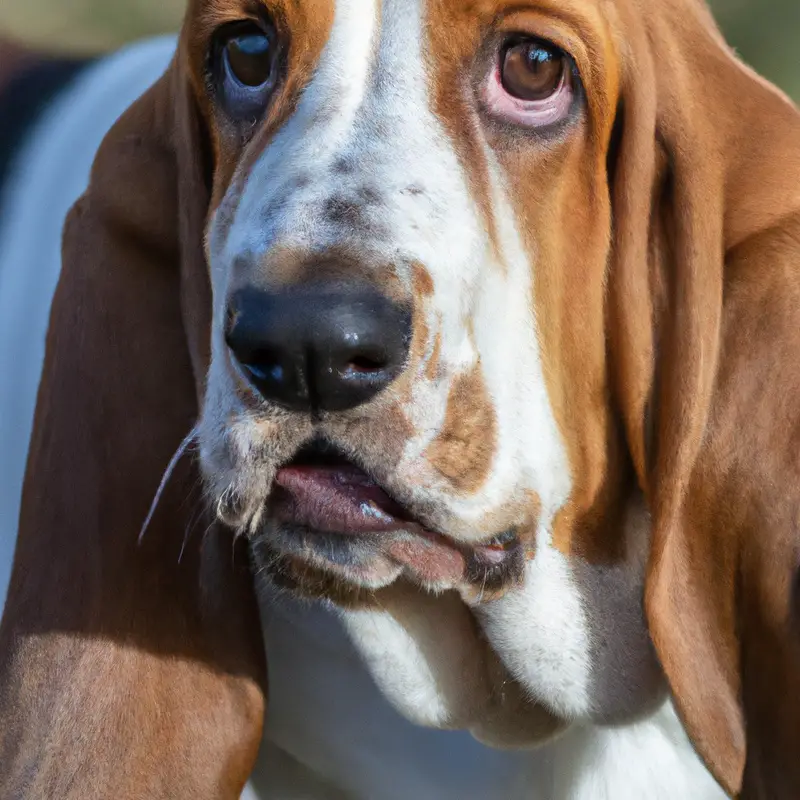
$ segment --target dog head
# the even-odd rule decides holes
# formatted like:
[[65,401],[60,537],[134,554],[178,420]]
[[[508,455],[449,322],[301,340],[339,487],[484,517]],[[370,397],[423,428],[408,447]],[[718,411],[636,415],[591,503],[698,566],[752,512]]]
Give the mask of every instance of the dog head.
[[[650,632],[695,740],[732,787],[741,766],[740,711],[729,675],[731,629],[709,642],[708,664],[690,677],[678,661],[707,625],[685,635],[678,620],[683,599],[717,619],[732,603],[739,533],[723,545],[729,565],[721,584],[691,587],[677,576],[713,568],[713,535],[692,539],[690,523],[712,484],[716,499],[734,494],[752,477],[698,478],[698,469],[731,454],[732,427],[710,428],[728,406],[718,398],[720,353],[745,364],[752,357],[726,340],[722,299],[736,248],[795,211],[798,198],[760,148],[765,138],[784,150],[797,118],[789,103],[734,59],[701,3],[681,0],[646,8],[636,1],[517,4],[402,0],[281,3],[251,10],[222,0],[195,5],[184,41],[208,126],[216,165],[205,246],[213,295],[210,362],[200,435],[203,468],[221,517],[253,538],[261,560],[277,580],[303,593],[351,601],[403,578],[435,591],[457,588],[467,601],[524,624],[499,603],[534,582],[556,601],[549,628],[564,626],[564,665],[610,624],[616,668],[634,652],[642,676],[658,670],[637,601],[646,593]],[[649,676],[628,700],[572,702],[534,675],[533,692],[566,714],[614,715],[615,705],[638,707],[658,690]],[[703,724],[695,717],[702,674],[730,698]],[[620,570],[610,593],[634,611],[629,625],[613,623],[615,602],[599,600],[607,571]],[[524,652],[505,659],[520,678]]]
[[[525,692],[564,720],[629,720],[664,695],[664,675],[695,746],[727,789],[792,786],[800,673],[797,512],[798,278],[797,112],[786,99],[734,59],[702,3],[580,0],[520,4],[434,0],[282,0],[256,5],[227,0],[194,0],[169,74],[120,121],[100,150],[89,191],[72,216],[46,374],[64,392],[88,372],[98,390],[82,427],[45,391],[33,475],[53,473],[56,453],[88,468],[86,481],[119,519],[131,505],[134,481],[109,493],[111,456],[139,465],[138,500],[157,456],[125,428],[117,351],[147,391],[146,416],[159,415],[159,403],[199,411],[200,456],[208,493],[220,518],[249,538],[262,571],[291,590],[356,608],[420,586],[457,613],[478,644],[488,644]],[[105,555],[122,545],[91,517],[64,482],[57,505],[28,502],[22,530],[29,566],[51,518],[37,522],[40,506]],[[158,372],[112,327],[106,305],[133,296],[155,323],[144,341],[165,341]],[[76,330],[76,295],[95,332],[93,355],[57,337]],[[157,262],[167,289],[144,283],[142,265]],[[129,579],[123,606],[134,608],[142,587]],[[47,447],[53,426],[78,445]],[[186,609],[197,600],[184,576],[181,589]],[[192,682],[185,676],[180,688],[191,704]],[[92,255],[91,281],[78,265]],[[222,598],[217,614],[240,607]],[[101,563],[126,563],[119,550]]]

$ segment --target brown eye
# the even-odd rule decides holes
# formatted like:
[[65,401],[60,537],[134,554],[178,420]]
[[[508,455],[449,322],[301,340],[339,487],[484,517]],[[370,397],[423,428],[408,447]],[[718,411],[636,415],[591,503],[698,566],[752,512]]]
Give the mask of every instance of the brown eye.
[[242,20],[225,25],[218,29],[212,41],[212,48],[209,54],[209,75],[220,109],[234,121],[252,125],[263,116],[280,78],[281,41],[274,26],[268,21]]
[[250,87],[259,87],[271,80],[274,66],[273,46],[269,37],[265,33],[253,31],[234,36],[228,40],[224,47],[224,55],[231,73],[242,85]]
[[555,94],[565,81],[569,80],[570,71],[566,54],[554,45],[540,41],[529,40],[511,45],[505,51],[502,57],[501,72],[501,81],[504,89],[511,95],[522,100],[533,101],[546,100]]

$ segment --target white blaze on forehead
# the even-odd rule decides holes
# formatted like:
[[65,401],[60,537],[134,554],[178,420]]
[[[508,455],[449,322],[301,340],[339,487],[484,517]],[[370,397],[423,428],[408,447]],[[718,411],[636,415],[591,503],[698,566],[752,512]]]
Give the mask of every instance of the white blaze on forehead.
[[351,123],[356,112],[363,102],[366,95],[375,52],[374,41],[379,29],[379,0],[336,0],[334,23],[320,61],[316,66],[314,78],[307,90],[298,111],[299,116],[317,113],[321,109],[335,105],[335,115],[327,129],[328,133],[333,133],[335,128],[342,130]]

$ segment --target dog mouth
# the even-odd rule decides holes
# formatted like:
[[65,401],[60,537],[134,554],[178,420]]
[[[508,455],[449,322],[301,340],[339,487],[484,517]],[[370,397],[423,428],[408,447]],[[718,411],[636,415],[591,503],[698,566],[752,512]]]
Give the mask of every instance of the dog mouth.
[[348,455],[326,440],[314,439],[277,469],[266,511],[267,529],[273,534],[270,546],[282,556],[271,563],[281,563],[281,571],[286,573],[287,559],[303,562],[303,573],[309,565],[357,585],[385,585],[402,575],[437,589],[476,585],[481,592],[499,590],[520,578],[524,561],[521,545],[515,531],[506,531],[478,544],[466,544],[428,526],[407,506],[400,502],[364,468]]
[[270,506],[271,516],[280,522],[296,524],[314,531],[355,536],[394,532],[417,524],[401,505],[391,498],[387,492],[361,468],[347,458],[341,451],[324,441],[316,441],[305,447],[287,464],[279,468],[276,474]]

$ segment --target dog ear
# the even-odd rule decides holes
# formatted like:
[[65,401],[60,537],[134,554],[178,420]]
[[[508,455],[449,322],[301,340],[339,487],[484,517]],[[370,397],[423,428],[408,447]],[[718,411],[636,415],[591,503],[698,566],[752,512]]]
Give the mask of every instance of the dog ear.
[[194,509],[202,506],[198,471],[189,455],[178,463],[140,543],[139,533],[170,457],[196,422],[208,360],[211,300],[202,242],[209,197],[202,124],[180,49],[168,73],[115,124],[96,156],[88,191],[73,207],[65,228],[62,273],[53,305],[23,498],[17,551],[0,638],[0,796],[46,798],[239,798],[260,742],[265,686],[265,663],[257,610],[245,554],[234,553],[231,538]]
[[652,512],[652,542],[645,601],[648,625],[677,706],[696,748],[727,791],[748,798],[797,798],[800,794],[800,632],[798,621],[798,568],[800,564],[800,188],[800,115],[787,99],[734,58],[701,3],[681,2],[623,5],[626,44],[622,92],[612,176],[616,226],[610,298],[612,348],[618,395],[634,465]]

